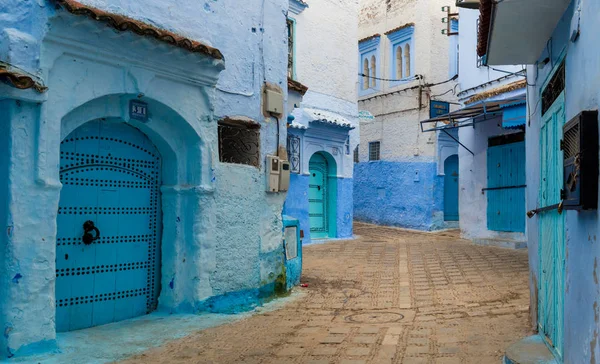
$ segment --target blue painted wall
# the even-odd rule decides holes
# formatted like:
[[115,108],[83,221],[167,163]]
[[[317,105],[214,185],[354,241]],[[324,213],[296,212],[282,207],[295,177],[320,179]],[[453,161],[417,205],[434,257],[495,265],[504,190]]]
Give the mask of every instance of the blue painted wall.
[[[256,303],[265,295],[273,294],[284,267],[281,213],[285,194],[266,194],[264,166],[256,167],[219,163],[216,119],[226,116],[242,116],[261,124],[260,159],[276,152],[276,124],[261,113],[262,86],[265,80],[287,92],[287,45],[286,20],[288,0],[244,1],[179,1],[176,7],[165,1],[85,0],[86,4],[147,22],[214,46],[224,54],[225,63],[150,40],[140,41],[140,36],[129,32],[118,33],[99,22],[56,9],[53,1],[16,0],[0,3],[0,60],[40,76],[49,89],[43,95],[31,90],[18,90],[0,83],[0,106],[10,105],[9,112],[0,114],[0,196],[10,196],[0,202],[0,266],[0,358],[51,348],[55,343],[54,310],[54,291],[56,236],[56,213],[61,187],[58,178],[59,144],[69,131],[95,118],[110,117],[129,122],[148,136],[163,156],[163,265],[159,309],[168,312],[193,312],[206,309],[232,312]],[[139,97],[149,105],[150,121],[145,124],[129,120],[127,108],[129,100]],[[285,145],[286,129],[281,127],[279,145]],[[70,38],[63,43],[47,41],[49,35],[59,39]]]
[[336,238],[349,238],[353,236],[353,191],[354,181],[350,178],[337,178],[337,234]]
[[311,241],[310,236],[310,228],[308,202],[309,176],[300,174],[292,173],[290,179],[290,185],[283,210],[283,214],[298,219],[300,223],[300,229],[303,230],[304,234],[303,244],[310,244]]
[[[600,13],[600,1],[574,1],[571,4],[556,28],[548,46],[540,56],[540,61],[549,56],[552,61],[540,70],[535,66],[529,67],[529,83],[535,83],[535,87],[529,87],[529,108],[531,115],[530,124],[527,129],[526,146],[528,152],[527,167],[527,211],[538,207],[538,194],[540,183],[540,156],[539,152],[541,107],[535,107],[540,97],[540,89],[548,77],[553,67],[558,64],[562,52],[566,49],[566,98],[565,109],[567,121],[585,109],[597,109],[600,105],[600,79],[596,76],[600,67],[600,50],[597,46],[597,35],[600,29],[597,18]],[[600,361],[600,258],[600,217],[597,211],[582,212],[566,211],[566,262],[564,334],[564,363],[596,363]],[[537,297],[539,269],[539,239],[538,218],[527,219],[527,227],[532,305],[532,317],[537,317]],[[579,22],[581,26],[581,34],[576,43],[570,43],[568,39]],[[574,11],[580,3],[581,12]]]
[[374,161],[358,163],[354,168],[354,218],[358,221],[422,230],[434,230],[443,227],[443,176],[437,176],[437,163],[429,162],[403,162]]
[[[300,227],[304,232],[303,245],[307,245],[312,243],[310,231],[308,195],[309,176],[297,174],[291,174],[290,187],[284,206],[283,213],[300,220]],[[337,178],[337,204],[336,208],[337,230],[337,234],[336,238],[349,238],[353,236],[353,179],[349,178]]]

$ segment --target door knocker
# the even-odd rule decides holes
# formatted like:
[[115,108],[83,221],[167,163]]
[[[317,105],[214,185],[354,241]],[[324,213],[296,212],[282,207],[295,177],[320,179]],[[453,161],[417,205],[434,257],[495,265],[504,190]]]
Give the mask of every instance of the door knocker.
[[[95,240],[99,239],[100,235],[99,229],[95,226],[94,222],[90,220],[88,220],[83,224],[84,234],[82,237],[82,239],[85,245],[89,245],[93,243]],[[91,231],[95,231],[95,236],[92,235]]]

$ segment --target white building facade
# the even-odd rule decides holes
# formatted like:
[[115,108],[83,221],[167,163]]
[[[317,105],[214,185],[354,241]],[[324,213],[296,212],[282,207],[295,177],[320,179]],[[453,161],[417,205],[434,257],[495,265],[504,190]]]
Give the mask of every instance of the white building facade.
[[[357,84],[361,114],[361,143],[355,152],[354,191],[355,220],[380,224],[427,230],[456,226],[458,218],[458,168],[456,135],[433,133],[422,133],[419,122],[435,114],[448,112],[455,92],[458,58],[456,34],[458,23],[448,11],[440,11],[449,2],[438,0],[416,1],[398,1],[368,0],[362,2],[359,17],[359,58],[359,73]],[[445,15],[450,24],[440,22]]]

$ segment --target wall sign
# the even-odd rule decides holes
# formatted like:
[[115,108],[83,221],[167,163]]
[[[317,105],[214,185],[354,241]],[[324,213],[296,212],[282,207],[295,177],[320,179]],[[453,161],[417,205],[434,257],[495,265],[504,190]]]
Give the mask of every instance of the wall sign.
[[430,118],[434,118],[443,115],[448,114],[450,111],[449,103],[447,102],[431,100],[430,103]]
[[148,106],[146,103],[136,100],[131,100],[130,103],[130,108],[129,112],[130,118],[144,122],[147,122],[148,118]]

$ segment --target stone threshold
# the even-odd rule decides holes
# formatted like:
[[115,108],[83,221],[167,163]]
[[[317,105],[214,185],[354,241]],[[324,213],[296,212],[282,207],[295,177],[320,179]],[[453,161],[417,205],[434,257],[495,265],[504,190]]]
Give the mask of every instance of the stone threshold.
[[525,338],[511,345],[506,351],[502,363],[505,364],[560,364],[560,361],[557,360],[549,349],[540,335],[534,335]]
[[527,249],[527,241],[521,241],[509,239],[493,238],[476,238],[472,240],[475,244],[485,246],[491,246],[503,248],[514,249]]

